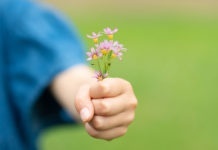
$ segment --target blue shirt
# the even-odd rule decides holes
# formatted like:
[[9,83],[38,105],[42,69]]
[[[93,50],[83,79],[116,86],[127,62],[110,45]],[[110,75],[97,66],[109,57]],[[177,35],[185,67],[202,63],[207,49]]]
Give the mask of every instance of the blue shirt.
[[79,64],[84,63],[84,54],[82,45],[75,31],[70,24],[65,21],[58,13],[33,2],[25,0],[0,0],[0,150],[33,150],[37,149],[36,143],[37,137],[42,129],[51,125],[62,123],[67,123],[72,121],[60,106],[57,104],[49,90],[48,86],[56,75],[70,67]]

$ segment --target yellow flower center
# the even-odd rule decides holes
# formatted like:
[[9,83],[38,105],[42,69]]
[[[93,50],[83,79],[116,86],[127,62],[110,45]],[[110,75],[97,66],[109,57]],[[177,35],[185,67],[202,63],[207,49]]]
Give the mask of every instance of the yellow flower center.
[[108,38],[111,40],[113,40],[113,34],[108,34]]
[[98,42],[98,38],[94,38],[93,40],[96,45]]
[[118,57],[117,56],[117,55],[113,53],[111,57],[114,58]]
[[98,57],[95,53],[92,57],[93,59],[97,59]]
[[105,49],[102,49],[101,52],[104,56],[105,55],[109,52]]

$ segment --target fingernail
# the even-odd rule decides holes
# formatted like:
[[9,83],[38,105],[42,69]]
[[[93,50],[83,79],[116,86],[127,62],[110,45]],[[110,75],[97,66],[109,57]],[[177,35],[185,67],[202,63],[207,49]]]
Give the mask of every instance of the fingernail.
[[86,122],[89,118],[90,117],[90,113],[88,109],[89,108],[84,108],[80,111],[80,115],[83,122]]

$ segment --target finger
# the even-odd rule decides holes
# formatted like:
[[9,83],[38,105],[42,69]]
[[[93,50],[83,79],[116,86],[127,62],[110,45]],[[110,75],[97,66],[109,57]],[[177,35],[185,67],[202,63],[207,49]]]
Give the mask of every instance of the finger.
[[95,115],[108,116],[114,115],[125,111],[128,110],[134,110],[136,108],[137,102],[136,98],[133,96],[121,96],[112,98],[97,99],[93,99],[92,101],[95,112]]
[[94,114],[94,108],[89,95],[89,89],[90,89],[89,85],[84,85],[82,86],[81,86],[77,93],[75,100],[75,106],[77,111],[80,115],[81,119],[83,122],[87,122],[91,120]]
[[129,83],[126,81],[122,79],[118,78],[107,78],[102,81],[97,82],[92,85],[90,89],[90,96],[93,98],[101,98],[114,97],[118,95],[119,95],[125,91],[125,89],[131,87]]
[[99,131],[95,129],[88,123],[86,123],[85,126],[86,130],[90,136],[94,137],[95,138],[107,140],[111,140],[118,137],[123,136],[127,131],[127,127],[123,126],[117,127],[112,129],[101,131]]
[[94,116],[92,120],[91,121],[90,123],[89,121],[90,127],[91,125],[94,129],[99,130],[101,131],[110,129],[115,128],[121,126],[127,126],[134,120],[135,114],[133,110],[131,111],[130,111],[118,114],[118,115],[106,117],[104,116]]

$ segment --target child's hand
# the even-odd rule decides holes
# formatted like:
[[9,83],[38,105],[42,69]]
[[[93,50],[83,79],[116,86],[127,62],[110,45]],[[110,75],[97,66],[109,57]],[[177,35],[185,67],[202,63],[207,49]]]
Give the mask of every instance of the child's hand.
[[108,78],[101,81],[95,82],[91,85],[85,85],[80,88],[76,96],[75,103],[76,108],[79,113],[81,117],[81,120],[85,123],[85,127],[89,135],[93,137],[107,140],[111,140],[115,138],[123,135],[126,133],[128,126],[134,119],[135,109],[137,105],[137,100],[134,94],[132,87],[130,83],[122,79],[118,78]]

